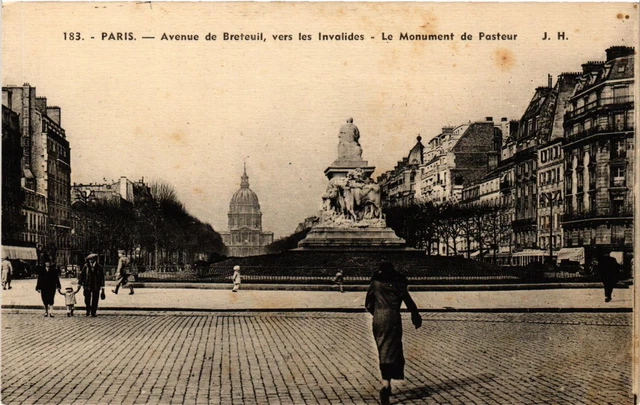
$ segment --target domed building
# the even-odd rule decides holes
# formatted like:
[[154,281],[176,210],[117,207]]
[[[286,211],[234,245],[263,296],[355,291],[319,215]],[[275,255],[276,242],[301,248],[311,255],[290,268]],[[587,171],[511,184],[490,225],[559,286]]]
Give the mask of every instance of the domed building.
[[229,232],[222,232],[223,242],[227,247],[229,256],[238,257],[252,256],[266,254],[266,246],[273,242],[273,232],[262,232],[262,215],[259,202],[258,197],[249,187],[249,183],[245,163],[244,172],[241,178],[240,189],[235,192],[230,202],[230,207],[228,215]]

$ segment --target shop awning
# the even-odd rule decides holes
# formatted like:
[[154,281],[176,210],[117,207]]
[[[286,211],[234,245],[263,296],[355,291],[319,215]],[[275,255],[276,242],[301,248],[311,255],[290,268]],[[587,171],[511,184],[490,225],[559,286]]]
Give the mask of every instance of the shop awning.
[[4,246],[3,244],[2,248],[2,252],[1,256],[4,260],[7,256],[11,259],[26,260],[37,260],[37,252],[35,248],[31,247]]
[[514,253],[513,253],[512,257],[542,257],[548,255],[548,251],[539,250],[533,249],[524,249],[524,250]]
[[574,248],[562,248],[557,254],[557,263],[560,264],[563,260],[567,260],[577,262],[582,265],[586,264],[585,263],[585,253],[583,247],[578,247]]

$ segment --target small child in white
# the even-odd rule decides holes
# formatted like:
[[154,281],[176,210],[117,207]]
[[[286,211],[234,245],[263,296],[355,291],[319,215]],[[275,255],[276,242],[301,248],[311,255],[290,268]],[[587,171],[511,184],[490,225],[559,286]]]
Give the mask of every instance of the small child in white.
[[342,271],[340,270],[339,269],[334,278],[334,282],[335,284],[339,289],[341,293],[344,293],[343,285],[344,281],[344,277]]
[[72,317],[73,315],[74,307],[76,303],[76,298],[75,296],[79,291],[81,287],[79,285],[77,289],[74,293],[72,286],[66,288],[64,293],[61,292],[59,293],[65,296],[65,304],[67,307],[67,317]]
[[232,290],[233,292],[237,292],[240,287],[241,283],[240,266],[237,265],[233,267],[234,272],[232,276],[232,280],[234,285]]

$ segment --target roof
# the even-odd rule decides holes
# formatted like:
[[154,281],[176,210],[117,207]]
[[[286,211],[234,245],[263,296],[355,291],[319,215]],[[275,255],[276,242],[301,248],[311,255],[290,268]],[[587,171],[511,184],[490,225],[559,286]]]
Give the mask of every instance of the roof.
[[230,204],[230,212],[246,212],[245,208],[249,207],[259,211],[260,207],[258,198],[256,194],[249,188],[249,184],[248,177],[246,171],[246,163],[245,165],[243,175],[241,176],[241,180],[240,189],[235,192],[231,199]]
[[633,53],[628,55],[623,56],[604,62],[600,69],[595,72],[591,72],[583,73],[579,79],[572,96],[576,96],[590,89],[599,85],[604,82],[613,80],[634,79],[634,67],[635,62]]

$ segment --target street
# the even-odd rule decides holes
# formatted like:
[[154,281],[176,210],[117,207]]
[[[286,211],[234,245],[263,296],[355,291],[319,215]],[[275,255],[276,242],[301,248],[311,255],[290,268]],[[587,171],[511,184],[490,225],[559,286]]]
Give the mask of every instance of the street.
[[[43,318],[40,310],[4,310],[2,316],[2,404],[179,404],[343,404],[378,403],[379,375],[376,349],[371,333],[370,315],[362,313],[293,312],[227,313],[142,312],[112,311],[99,313],[97,318],[86,318],[81,310],[72,318],[57,310],[55,318]],[[631,404],[631,313],[449,313],[423,313],[424,325],[415,331],[404,314],[406,380],[394,382],[391,402],[398,404],[512,404],[517,403],[612,404]]]

